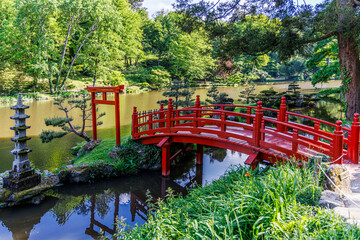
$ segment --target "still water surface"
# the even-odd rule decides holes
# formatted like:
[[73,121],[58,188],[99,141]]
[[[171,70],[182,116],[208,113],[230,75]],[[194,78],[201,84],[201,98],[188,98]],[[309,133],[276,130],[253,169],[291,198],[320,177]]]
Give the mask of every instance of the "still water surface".
[[165,199],[166,191],[170,186],[176,192],[185,195],[188,190],[198,184],[205,185],[220,177],[232,166],[243,164],[248,155],[228,150],[213,149],[205,149],[204,162],[202,166],[195,164],[195,158],[181,159],[176,166],[172,166],[170,179],[161,177],[160,171],[142,173],[138,176],[127,177],[90,184],[67,185],[56,189],[46,200],[37,206],[28,206],[0,209],[0,239],[65,239],[69,240],[78,239],[98,239],[100,228],[105,231],[105,235],[109,236],[114,234],[114,224],[116,218],[125,218],[125,223],[132,227],[138,224],[143,224],[147,218],[146,192],[150,191],[152,198],[156,199],[160,198]]

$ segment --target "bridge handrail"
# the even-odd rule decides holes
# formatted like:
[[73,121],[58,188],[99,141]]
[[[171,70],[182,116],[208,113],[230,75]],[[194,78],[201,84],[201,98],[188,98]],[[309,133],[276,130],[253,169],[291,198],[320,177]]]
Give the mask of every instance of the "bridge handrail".
[[[280,109],[263,108],[261,102],[257,102],[257,106],[239,105],[234,104],[230,105],[213,104],[211,105],[200,105],[199,95],[197,97],[195,106],[178,109],[173,109],[172,100],[169,99],[168,109],[164,109],[162,104],[160,109],[153,112],[143,113],[138,114],[136,108],[134,108],[132,133],[134,138],[140,138],[145,135],[166,132],[170,133],[171,129],[178,130],[193,129],[192,132],[206,132],[206,129],[195,130],[196,128],[206,126],[217,125],[219,130],[209,129],[209,133],[225,132],[222,135],[226,137],[232,134],[226,130],[227,126],[232,127],[240,127],[253,131],[253,135],[255,147],[259,147],[260,142],[265,138],[261,134],[271,130],[274,135],[288,136],[285,138],[294,137],[295,144],[300,144],[306,141],[317,145],[317,149],[328,149],[333,157],[339,156],[346,152],[348,157],[355,161],[359,160],[359,149],[360,131],[359,114],[354,114],[354,121],[351,128],[342,127],[342,121],[337,121],[336,124],[330,122],[296,113],[287,111],[285,96],[281,98],[281,102]],[[314,126],[305,125],[300,123],[289,121],[289,116],[293,116],[314,121]],[[225,110],[225,108],[243,108],[248,109],[246,113]],[[246,123],[235,121],[227,118],[230,116],[235,117],[246,118]],[[321,124],[336,128],[333,133],[323,130]],[[272,115],[264,114],[264,111],[270,111],[276,113],[277,117],[273,119]],[[272,128],[266,125],[265,122],[275,124],[277,128]],[[313,138],[298,133],[298,132],[303,132],[314,137]],[[348,131],[348,136],[344,137],[343,131]],[[255,114],[251,114],[253,109],[256,109]],[[292,132],[288,131],[288,128],[293,128]],[[219,116],[219,118],[213,118],[210,116]]]

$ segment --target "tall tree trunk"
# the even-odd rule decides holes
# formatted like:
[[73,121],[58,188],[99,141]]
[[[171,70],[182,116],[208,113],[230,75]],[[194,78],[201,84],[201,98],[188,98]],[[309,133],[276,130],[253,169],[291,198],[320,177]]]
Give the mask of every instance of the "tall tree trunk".
[[69,68],[65,77],[60,86],[60,92],[62,92],[64,86],[68,78],[71,71],[73,65],[82,47],[87,39],[91,34],[92,33],[96,30],[98,21],[96,21],[92,26],[90,30],[87,34],[83,39],[83,40],[79,46],[70,64]]
[[70,13],[70,18],[68,28],[67,35],[65,41],[63,50],[59,66],[59,70],[57,79],[55,87],[55,91],[58,92],[59,92],[59,85],[61,77],[62,68],[64,61],[66,50],[68,42],[72,27],[72,23],[74,22],[75,17],[75,13],[74,13],[71,18],[71,14]]
[[360,68],[359,53],[358,44],[355,37],[346,37],[341,34],[338,35],[339,57],[342,78],[345,79],[345,83],[347,83],[345,86],[346,91],[345,94],[345,100],[347,104],[346,119],[351,121],[354,113],[360,113]]

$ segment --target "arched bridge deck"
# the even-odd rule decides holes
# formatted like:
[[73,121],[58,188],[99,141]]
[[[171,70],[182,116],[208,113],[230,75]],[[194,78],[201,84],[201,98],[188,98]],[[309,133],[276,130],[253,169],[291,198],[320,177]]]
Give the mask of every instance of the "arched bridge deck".
[[279,110],[262,107],[262,102],[258,102],[257,106],[235,105],[200,105],[200,100],[198,95],[194,106],[180,109],[174,109],[170,98],[168,108],[164,109],[162,104],[160,110],[139,113],[134,106],[132,125],[132,138],[140,141],[144,144],[156,144],[162,148],[162,175],[170,175],[170,144],[176,142],[197,144],[197,163],[202,163],[202,146],[205,145],[229,149],[249,154],[246,163],[255,167],[260,160],[266,160],[272,163],[280,161],[286,161],[291,158],[295,158],[301,161],[306,161],[317,154],[323,154],[331,158],[334,163],[340,164],[344,163],[359,163],[359,133],[360,127],[359,114],[354,114],[354,120],[350,128],[343,127],[340,120],[333,123],[287,111],[285,96],[282,98]]

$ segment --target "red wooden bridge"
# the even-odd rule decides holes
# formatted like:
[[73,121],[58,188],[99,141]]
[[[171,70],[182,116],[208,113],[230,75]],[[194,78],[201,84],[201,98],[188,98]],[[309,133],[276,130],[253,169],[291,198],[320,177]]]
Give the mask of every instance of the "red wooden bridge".
[[155,144],[162,148],[162,173],[165,177],[170,174],[170,162],[177,154],[170,158],[170,145],[177,142],[197,144],[197,164],[202,164],[203,145],[229,149],[250,155],[245,163],[250,164],[254,169],[262,159],[272,163],[295,159],[299,165],[316,155],[322,154],[331,158],[333,163],[339,164],[346,163],[359,164],[359,134],[360,126],[358,113],[354,114],[352,126],[348,128],[343,126],[339,119],[335,124],[311,117],[287,111],[286,100],[283,96],[279,110],[262,107],[262,102],[257,102],[257,106],[235,105],[201,105],[198,95],[194,106],[180,109],[173,109],[172,99],[170,99],[167,110],[161,105],[160,110],[144,112],[138,112],[136,107],[134,107],[132,123],[132,139],[140,141],[144,144]]

